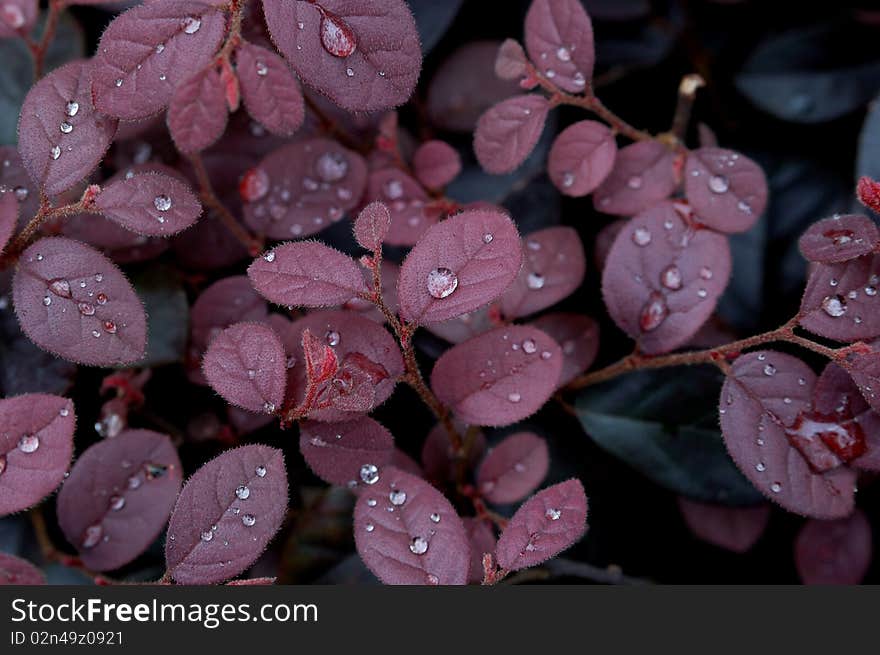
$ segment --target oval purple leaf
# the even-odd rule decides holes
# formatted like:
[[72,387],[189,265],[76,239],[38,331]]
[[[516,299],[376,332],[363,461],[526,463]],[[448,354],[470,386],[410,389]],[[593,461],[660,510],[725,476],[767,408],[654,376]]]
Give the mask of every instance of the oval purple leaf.
[[150,236],[168,236],[179,232],[189,227],[197,221],[202,212],[202,205],[187,184],[170,176],[157,173],[146,173],[117,180],[103,189],[96,197],[95,206],[106,216],[132,232]]
[[313,241],[282,244],[253,261],[248,270],[248,276],[256,290],[271,302],[287,306],[323,307],[342,304],[358,294],[368,292],[364,278],[356,263],[349,257],[329,247]]
[[39,190],[34,184],[24,166],[19,153],[15,146],[0,146],[0,186],[13,192],[19,203],[19,214],[20,220],[28,220],[36,214],[40,205]]
[[242,43],[236,50],[236,70],[240,85],[242,98],[249,114],[267,130],[279,136],[290,136],[301,127],[305,114],[304,99],[297,79],[283,59],[268,49],[248,43]]
[[880,231],[871,219],[863,215],[836,215],[813,224],[799,239],[799,248],[804,257],[812,262],[831,263],[843,262],[870,253],[880,242]]
[[604,124],[590,120],[584,120],[569,126],[558,135],[551,148],[548,161],[548,173],[552,181],[559,191],[565,195],[576,197],[584,196],[594,191],[608,176],[613,168],[617,152],[617,146],[612,132]]
[[226,128],[228,114],[224,90],[220,75],[214,66],[210,65],[182,82],[177,86],[171,99],[167,115],[167,126],[178,150],[183,153],[194,153],[202,151],[216,142],[222,135]]
[[571,93],[582,93],[591,83],[595,58],[592,24],[580,0],[533,0],[525,20],[525,36],[526,48],[531,59],[542,74],[557,86]]
[[414,19],[408,5],[402,0],[323,0],[319,3],[296,0],[291,2],[263,1],[264,16],[273,41],[306,84],[326,95],[338,105],[350,111],[365,112],[395,107],[407,101],[415,88],[421,66],[421,49]]
[[549,468],[549,455],[546,441],[534,434],[527,432],[512,434],[488,451],[478,470],[476,478],[479,491],[492,503],[512,503],[523,499],[535,490],[543,481]]
[[27,171],[38,186],[49,196],[54,196],[68,189],[87,176],[99,165],[116,132],[117,120],[96,113],[92,103],[90,84],[91,63],[86,61],[73,61],[51,72],[33,86],[28,93],[22,106],[18,128],[20,153]]
[[436,223],[441,214],[440,211],[425,206],[431,201],[429,195],[415,179],[395,168],[385,168],[371,173],[369,177],[366,198],[370,201],[379,201],[385,203],[391,216],[391,223],[384,241],[390,245],[414,245],[429,228]]
[[599,327],[597,322],[588,316],[570,313],[551,313],[534,320],[530,324],[546,333],[560,345],[563,355],[563,366],[559,386],[564,386],[589,368],[592,364],[598,352],[599,346]]
[[391,225],[391,217],[387,207],[384,203],[377,201],[369,204],[360,212],[354,224],[354,232],[356,239],[361,246],[373,252],[381,252],[382,245]]
[[487,172],[495,174],[509,173],[519,167],[532,151],[540,138],[550,107],[549,101],[543,95],[529,94],[512,97],[497,104],[483,114],[478,121],[474,137],[474,148],[476,156],[482,166]]
[[535,328],[523,326],[499,327],[449,349],[437,361],[431,374],[431,386],[440,401],[450,406],[460,419],[471,425],[503,426],[524,419],[538,410],[550,397],[558,384],[562,368],[562,350],[550,337]]
[[443,321],[477,309],[498,297],[513,281],[519,270],[522,257],[521,242],[515,225],[509,217],[499,211],[488,209],[466,211],[451,217],[429,229],[407,256],[401,268],[398,280],[398,294],[401,317],[405,320],[420,323],[433,323]]
[[736,553],[744,553],[751,549],[764,532],[770,517],[770,505],[754,507],[730,507],[706,504],[679,497],[678,505],[687,527],[700,540]]
[[675,155],[673,151],[656,141],[643,141],[628,145],[618,151],[612,171],[595,192],[593,199],[594,205],[597,210],[604,213],[629,217],[649,208],[657,202],[671,196],[677,185],[675,170]]
[[844,262],[833,264],[816,264],[809,278],[800,306],[800,324],[814,334],[840,341],[851,341],[870,338],[880,335],[880,300],[877,293],[880,288],[880,255],[868,255]]
[[99,112],[125,120],[136,120],[157,113],[169,103],[176,87],[195,71],[207,67],[221,43],[225,29],[225,15],[212,5],[191,0],[171,1],[155,2],[137,6],[124,12],[114,19],[103,33],[96,52],[92,74],[92,96]]
[[196,299],[191,310],[191,332],[193,345],[200,350],[205,348],[222,330],[236,322],[243,321],[263,322],[268,314],[267,304],[254,290],[246,276],[241,275],[224,278],[207,287]]
[[300,427],[300,451],[309,466],[317,475],[330,484],[353,486],[362,481],[361,470],[372,471],[374,467],[380,469],[391,462],[394,452],[394,441],[390,432],[378,422],[365,416],[354,420],[338,423],[304,422]]
[[52,237],[38,240],[22,254],[13,282],[13,295],[16,312],[23,331],[38,346],[65,359],[86,365],[114,366],[134,363],[143,358],[146,346],[146,320],[143,306],[129,282],[111,261],[95,250],[79,242],[61,237]]
[[440,189],[444,187],[457,177],[462,168],[461,159],[457,151],[444,141],[432,140],[421,145],[416,151],[413,157],[413,169],[418,180],[426,187],[432,189]]
[[287,374],[285,353],[281,341],[271,328],[259,323],[238,323],[225,329],[209,345],[203,360],[203,371],[211,387],[230,403],[250,411],[260,413],[273,413],[283,404]]
[[743,232],[750,228],[764,211],[767,202],[768,190],[766,178],[761,168],[749,158],[733,151],[719,148],[707,147],[692,151],[687,158],[685,166],[685,193],[700,222],[725,233]]
[[498,77],[505,80],[516,80],[525,76],[527,72],[527,58],[521,45],[515,40],[508,38],[503,42],[499,48],[495,62],[495,72]]
[[354,529],[357,551],[369,569],[386,584],[444,585],[461,585],[467,582],[470,559],[468,538],[461,520],[448,500],[439,491],[423,480],[389,466],[378,471],[378,479],[367,489],[361,493],[354,512]]
[[288,503],[287,476],[282,451],[261,445],[249,445],[224,452],[197,470],[184,486],[170,519],[165,547],[167,569],[175,581],[181,584],[214,584],[236,576],[252,565],[278,530],[287,513]]
[[58,522],[68,541],[75,546],[84,564],[93,570],[104,571],[118,568],[128,563],[145,551],[163,529],[179,493],[182,481],[182,468],[176,450],[169,437],[149,430],[127,430],[115,437],[97,443],[86,450],[77,461],[60,491],[56,507]]
[[44,394],[28,394],[0,400],[0,489],[0,516],[23,510],[37,503],[57,488],[68,469],[73,452],[73,437],[75,426],[75,416],[72,402],[65,398]]
[[714,311],[717,301],[727,284],[731,269],[731,256],[727,238],[711,230],[695,227],[686,206],[666,201],[636,216],[617,236],[607,258],[602,281],[603,298],[610,314],[619,327],[637,341],[640,349],[649,354],[668,352],[686,343]]
[[870,568],[873,552],[871,527],[864,513],[857,509],[849,517],[835,520],[808,520],[795,538],[794,551],[795,563],[799,577],[807,585],[855,585],[860,583]]
[[5,552],[0,552],[0,586],[9,585],[46,585],[46,578],[42,571],[30,562]]
[[515,280],[501,297],[501,309],[505,317],[512,319],[532,314],[555,304],[573,293],[583,282],[586,269],[586,260],[580,237],[572,227],[558,226],[533,232],[523,238],[524,261]]
[[722,387],[719,412],[724,442],[736,465],[758,490],[789,511],[817,518],[835,518],[848,515],[853,509],[856,475],[833,459],[837,457],[823,444],[819,430],[811,430],[811,426],[819,424],[811,416],[811,398],[816,376],[808,366],[795,357],[772,351],[759,351],[740,356],[734,363]]
[[502,568],[512,571],[540,564],[571,546],[585,534],[588,507],[587,500],[582,484],[576,479],[570,479],[559,484],[546,488],[525,502],[513,516],[499,538],[496,549],[496,559]]
[[455,428],[465,439],[466,454],[458,452],[454,449],[447,429],[442,422],[438,422],[430,431],[423,444],[420,456],[425,475],[428,479],[439,484],[443,484],[454,479],[461,465],[467,470],[472,470],[483,456],[487,448],[486,440],[483,433],[472,429],[468,432],[468,427],[459,421],[454,421]]
[[340,220],[346,212],[357,205],[366,185],[367,170],[363,158],[331,140],[316,138],[286,145],[273,151],[256,167],[247,172],[242,183],[245,221],[251,228],[274,239],[298,238],[311,235]]

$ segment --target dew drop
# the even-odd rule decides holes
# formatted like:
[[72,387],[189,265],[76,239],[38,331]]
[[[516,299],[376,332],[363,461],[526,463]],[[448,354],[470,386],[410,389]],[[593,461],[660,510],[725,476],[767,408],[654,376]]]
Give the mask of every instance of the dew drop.
[[101,541],[104,532],[103,527],[99,524],[95,524],[88,526],[85,530],[82,545],[83,549],[89,549],[94,547]]
[[421,555],[427,552],[428,548],[428,542],[425,538],[421,537],[415,537],[411,542],[409,547],[412,553],[417,555]]
[[194,34],[200,29],[201,25],[201,19],[196,17],[188,16],[183,21],[183,31],[187,34]]
[[523,341],[522,346],[523,351],[528,354],[532,354],[536,352],[537,348],[536,342],[531,339],[527,339]]
[[50,153],[53,160],[57,160],[60,157],[61,153],[61,149],[60,147],[56,145],[51,148]]
[[72,132],[73,128],[72,124],[66,121],[62,121],[59,126],[60,132],[64,134],[68,134]]
[[567,62],[571,61],[571,52],[567,48],[563,47],[559,47],[556,52],[556,56],[560,61]]
[[766,466],[763,462],[759,462],[755,465],[755,469],[759,472],[763,472],[766,470]]
[[370,507],[375,507],[377,504],[377,500],[373,498],[371,498],[367,500],[367,505]]
[[521,394],[517,392],[512,392],[508,394],[507,398],[509,402],[514,403],[519,403],[521,399]]
[[200,536],[202,541],[206,542],[210,542],[213,538],[214,534],[213,530],[204,530],[206,531],[202,531]]
[[440,514],[435,512],[430,515],[430,520],[434,523],[438,523],[440,522],[441,518]]
[[34,434],[29,435],[25,434],[19,439],[18,448],[21,452],[28,454],[35,452],[40,447],[40,441],[38,436]]
[[[356,49],[357,44],[354,32],[341,18],[321,8],[320,36],[322,45],[327,52],[334,56],[342,58],[351,56]],[[297,25],[302,26],[302,22]]]
[[640,317],[640,326],[643,332],[649,332],[658,328],[663,322],[668,314],[668,308],[662,295],[654,291],[649,298],[642,309]]
[[493,241],[494,237],[491,233],[485,233],[482,239],[485,244],[489,244]]
[[627,182],[627,186],[631,189],[636,190],[641,188],[643,184],[643,180],[641,176],[631,176]]
[[259,76],[266,76],[268,73],[268,67],[265,63],[261,61],[257,61],[255,66],[256,74]]
[[561,511],[555,508],[548,508],[545,513],[545,515],[549,520],[554,521],[558,520],[561,516]]
[[665,287],[671,290],[677,290],[681,288],[682,284],[682,275],[680,269],[674,265],[670,265],[662,271],[660,278],[661,278],[661,284]]
[[275,253],[274,251],[270,251],[265,254],[264,254],[263,258],[266,262],[270,263],[274,261],[275,259]]
[[71,298],[71,288],[68,280],[61,278],[55,278],[49,282],[48,287],[51,292],[57,296],[65,298]]
[[117,88],[121,87],[123,83],[123,81],[121,78],[117,78],[114,83]]
[[389,494],[389,499],[392,505],[399,506],[403,505],[405,502],[407,497],[406,493],[402,490],[392,489]]
[[248,487],[244,485],[242,485],[236,488],[235,494],[238,499],[243,500],[248,499],[250,495],[250,491]]
[[349,164],[347,158],[342,154],[338,152],[326,152],[319,157],[316,163],[316,173],[322,180],[329,183],[338,181],[345,177],[349,169]]
[[782,489],[782,485],[778,482],[773,482],[770,487],[771,491],[775,493],[779,493]]
[[125,505],[125,500],[124,496],[118,495],[112,495],[109,500],[109,506],[112,511],[119,511],[123,509]]
[[242,524],[247,527],[251,527],[255,524],[256,520],[255,516],[251,514],[244,514],[241,518]]
[[454,292],[458,285],[458,278],[450,269],[443,267],[434,268],[428,275],[427,280],[427,291],[433,298],[440,299],[446,298]]
[[45,297],[44,295],[43,301],[42,301],[45,306],[50,306],[52,301],[50,296],[46,295]]
[[29,191],[26,187],[22,186],[17,186],[12,190],[17,200],[22,201],[26,200],[29,195]]
[[363,482],[368,485],[372,485],[379,481],[379,474],[378,467],[373,464],[364,464],[360,469],[359,475]]
[[632,236],[632,241],[637,245],[643,247],[651,244],[652,236],[649,230],[643,227],[639,227],[633,231]]
[[166,195],[162,194],[154,197],[154,204],[155,208],[159,211],[164,212],[168,211],[172,206],[172,201],[170,197]]
[[91,304],[87,302],[81,302],[77,305],[81,314],[85,316],[91,316],[95,314],[95,307]]
[[164,51],[165,47],[164,43],[158,43],[155,48],[155,52],[156,54],[160,54]]
[[111,334],[115,334],[117,331],[117,327],[115,322],[109,320],[103,321],[103,327],[105,331]]
[[712,175],[708,181],[708,188],[714,193],[720,194],[728,191],[729,187],[729,182],[727,178],[721,175]]
[[710,280],[713,276],[713,271],[709,268],[704,266],[700,269],[699,274],[701,278],[705,280]]
[[772,364],[768,363],[763,367],[763,371],[764,375],[769,376],[774,376],[777,371],[776,367]]
[[256,467],[255,472],[256,476],[261,478],[265,477],[267,473],[267,470],[265,466],[260,465]]
[[404,192],[402,183],[399,180],[393,179],[386,182],[383,189],[386,197],[391,200],[402,198]]
[[830,316],[836,318],[844,315],[847,309],[845,300],[839,294],[834,296],[826,296],[821,303],[822,309]]
[[365,531],[369,533],[374,531],[374,525],[370,523],[367,523],[365,526]]
[[545,279],[543,275],[537,272],[532,272],[527,276],[527,280],[526,280],[528,288],[532,290],[538,290],[544,287],[545,283]]

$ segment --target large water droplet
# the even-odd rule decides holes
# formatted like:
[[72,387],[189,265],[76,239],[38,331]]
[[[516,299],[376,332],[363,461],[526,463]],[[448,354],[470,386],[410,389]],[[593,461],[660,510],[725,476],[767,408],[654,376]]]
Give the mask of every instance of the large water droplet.
[[166,195],[162,194],[158,195],[154,198],[154,204],[155,208],[159,211],[164,212],[168,211],[172,206],[172,201],[170,197]]
[[668,314],[668,308],[662,295],[655,292],[649,298],[642,309],[640,317],[640,326],[643,331],[648,332],[657,329],[663,322]]
[[60,122],[59,128],[60,132],[64,134],[70,134],[73,130],[73,125],[66,121]]
[[777,370],[776,367],[772,364],[769,363],[764,366],[763,371],[764,375],[769,376],[774,376]]
[[727,178],[721,175],[712,175],[708,181],[708,186],[711,191],[719,194],[727,192],[729,188],[729,182]]
[[846,312],[847,307],[844,298],[838,295],[833,296],[828,296],[824,298],[821,304],[822,308],[825,312],[827,314],[832,317],[838,317],[843,316]]
[[40,447],[40,441],[38,436],[34,434],[26,434],[19,439],[18,448],[21,452],[28,454],[35,452]]
[[68,280],[61,278],[56,278],[49,281],[48,287],[51,292],[57,296],[65,298],[71,298],[71,288]]
[[411,552],[417,555],[421,555],[428,551],[428,542],[425,538],[421,537],[414,537],[410,545]]
[[392,505],[399,506],[404,504],[406,500],[407,496],[404,490],[392,489],[389,494],[389,499]]
[[256,520],[255,516],[251,514],[244,514],[241,518],[242,524],[247,527],[251,527],[255,524]]
[[428,275],[427,280],[427,291],[433,298],[440,299],[445,298],[452,294],[456,289],[458,285],[458,279],[454,272],[447,268],[443,267],[434,268]]
[[202,531],[200,536],[201,540],[205,542],[209,542],[213,539],[214,535],[213,530],[208,530]]
[[349,168],[348,160],[343,154],[336,152],[326,152],[319,157],[315,165],[317,175],[324,181],[330,183],[338,181],[345,177]]
[[545,284],[545,280],[544,276],[540,273],[536,272],[530,272],[526,280],[528,288],[534,290],[538,290],[542,288]]
[[188,16],[183,21],[183,31],[187,34],[194,34],[200,29],[201,25],[201,19],[197,17]]
[[243,500],[248,499],[250,495],[250,491],[248,487],[244,485],[242,485],[236,488],[235,494],[238,499]]
[[336,346],[340,343],[341,339],[340,334],[336,331],[330,330],[325,335],[325,340],[328,345],[332,347]]
[[661,284],[665,287],[671,290],[677,290],[681,288],[682,284],[682,275],[680,269],[674,265],[670,265],[662,271],[660,278],[661,278]]
[[639,227],[634,230],[632,234],[632,241],[637,245],[643,247],[648,245],[651,243],[652,237],[651,232],[647,229],[643,227]]
[[340,17],[321,8],[320,36],[322,45],[327,52],[334,56],[342,58],[352,55],[356,49],[357,44],[354,32]]
[[555,508],[550,508],[546,509],[545,515],[549,520],[554,521],[558,520],[561,516],[561,511]]
[[528,354],[532,354],[536,352],[537,348],[537,345],[535,341],[531,339],[527,339],[523,341],[522,346],[523,351]]
[[379,481],[379,474],[378,467],[373,464],[364,464],[360,469],[359,475],[362,481],[366,484],[371,485]]
[[266,467],[261,465],[256,467],[255,472],[256,475],[261,478],[266,476],[267,472],[267,471]]

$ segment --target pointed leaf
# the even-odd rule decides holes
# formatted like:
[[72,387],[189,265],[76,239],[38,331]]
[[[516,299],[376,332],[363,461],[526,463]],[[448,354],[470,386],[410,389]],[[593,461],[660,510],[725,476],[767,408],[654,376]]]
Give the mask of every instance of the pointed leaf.
[[770,517],[770,505],[754,507],[727,507],[702,503],[679,497],[678,506],[688,528],[700,540],[736,553],[744,553],[751,549],[764,532]]
[[521,432],[507,437],[497,445],[490,449],[477,472],[477,484],[480,491],[491,503],[512,503],[523,499],[535,490],[543,481],[549,468],[549,456],[546,441],[533,433]]
[[247,277],[242,274],[221,279],[208,287],[196,298],[191,310],[191,332],[193,345],[200,350],[205,348],[222,330],[239,321],[263,322],[267,318],[268,312],[267,304],[253,289]]
[[305,114],[304,99],[297,79],[283,59],[268,49],[248,43],[243,43],[236,50],[236,69],[245,106],[249,114],[267,130],[279,136],[290,136],[301,127]]
[[596,190],[593,198],[595,209],[604,213],[629,217],[649,208],[657,202],[670,196],[677,186],[675,175],[675,155],[670,149],[655,141],[644,141],[631,144],[619,150],[616,156],[614,167],[609,175]]
[[617,148],[613,134],[604,124],[589,120],[584,120],[569,126],[558,135],[550,151],[548,162],[548,173],[555,186],[565,195],[576,197],[584,196],[594,191],[608,176],[612,171],[617,153]]
[[65,359],[87,365],[110,366],[134,363],[144,357],[146,344],[146,321],[143,306],[129,282],[110,260],[86,245],[63,237],[49,237],[35,242],[22,254],[13,282],[13,295],[16,312],[23,331],[38,346]]
[[880,335],[880,318],[878,292],[880,288],[880,255],[868,255],[844,262],[833,264],[817,264],[812,271],[802,298],[800,311],[801,315],[800,324],[814,334],[839,341],[852,341],[871,338]]
[[474,138],[474,148],[476,156],[482,166],[487,172],[495,174],[509,173],[519,167],[532,151],[540,138],[550,107],[548,100],[542,95],[530,94],[513,97],[496,104],[483,114],[478,121]]
[[566,385],[591,366],[598,352],[599,346],[599,327],[596,321],[589,317],[577,314],[567,313],[551,313],[534,320],[530,324],[546,333],[560,345],[564,358],[562,372],[559,384],[560,388]]
[[0,586],[9,585],[46,585],[46,578],[42,571],[30,562],[5,552],[0,552]]
[[835,520],[811,520],[806,522],[796,538],[794,548],[795,564],[800,578],[805,584],[834,585],[855,585],[861,583],[871,565],[873,551],[871,527],[864,513],[858,509],[848,517]]
[[73,452],[73,436],[76,420],[72,401],[65,398],[43,394],[28,394],[0,400],[0,512],[0,516],[20,511],[34,505],[56,489],[63,479],[68,469]]
[[354,520],[355,541],[359,555],[370,570],[386,584],[437,585],[461,585],[467,582],[470,557],[468,538],[461,520],[448,500],[437,490],[425,481],[391,467],[380,469],[378,480],[361,494],[355,507]]
[[495,72],[498,77],[505,80],[516,80],[525,76],[527,71],[527,58],[521,45],[516,41],[512,39],[506,39],[499,48],[497,57],[495,61]]
[[524,503],[511,519],[498,540],[496,551],[497,562],[502,568],[513,571],[537,565],[558,554],[578,541],[586,531],[587,500],[582,484],[576,479],[571,479],[541,491]]
[[519,270],[522,254],[519,236],[516,227],[509,217],[497,210],[487,209],[466,211],[451,217],[428,230],[408,255],[401,268],[398,280],[398,293],[401,317],[406,320],[421,323],[432,323],[446,320],[477,309],[498,297],[511,283]]
[[416,176],[425,187],[432,189],[441,189],[451,182],[461,171],[462,166],[460,157],[457,151],[444,141],[433,140],[424,143],[417,149],[413,157],[413,166]]
[[523,326],[499,327],[450,349],[437,360],[431,375],[431,386],[440,401],[450,406],[459,417],[468,424],[496,426],[508,425],[532,415],[550,398],[558,383],[562,367],[562,353],[560,348],[549,336],[534,328]]
[[542,74],[559,87],[571,93],[582,93],[591,82],[595,58],[592,24],[580,0],[534,0],[527,14],[525,24],[525,43],[530,57]]
[[179,493],[182,481],[182,467],[176,450],[168,436],[147,430],[126,430],[115,437],[94,444],[80,456],[60,491],[56,507],[58,523],[69,542],[75,546],[84,564],[93,570],[104,571],[118,568],[130,562],[146,550],[164,528]]
[[339,423],[324,423],[313,421],[304,422],[300,428],[300,451],[309,466],[317,475],[330,484],[344,485],[357,484],[361,479],[361,470],[365,467],[382,469],[386,464],[390,463],[394,453],[394,441],[390,432],[378,422],[365,416],[355,420]]
[[214,584],[236,576],[252,565],[278,530],[287,513],[288,501],[287,476],[282,451],[260,445],[249,445],[224,452],[197,470],[184,486],[170,519],[165,547],[167,569],[176,582],[183,584]]
[[214,144],[225,132],[228,116],[223,84],[215,67],[211,65],[186,79],[177,86],[171,98],[167,116],[167,125],[178,151],[187,154],[199,152]]
[[138,234],[152,236],[168,236],[179,232],[189,227],[197,221],[202,212],[202,205],[187,184],[170,176],[157,173],[147,173],[121,179],[103,188],[96,198],[95,206],[106,216],[129,230]]
[[371,251],[377,252],[381,251],[382,245],[391,225],[391,216],[386,205],[381,202],[377,201],[369,204],[359,214],[354,225],[354,233],[359,245]]
[[806,259],[813,262],[830,263],[842,262],[868,254],[880,243],[880,231],[872,220],[865,215],[836,215],[813,224],[799,239],[799,249]]

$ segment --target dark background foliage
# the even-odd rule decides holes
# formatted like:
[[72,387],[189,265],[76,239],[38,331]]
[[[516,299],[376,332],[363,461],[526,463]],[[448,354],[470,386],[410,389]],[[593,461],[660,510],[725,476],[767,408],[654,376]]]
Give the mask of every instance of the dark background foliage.
[[[764,167],[772,190],[768,211],[753,229],[732,239],[735,271],[712,328],[733,336],[774,328],[797,311],[806,269],[795,240],[812,221],[852,208],[854,181],[859,174],[880,174],[880,148],[860,150],[860,144],[880,143],[880,116],[870,117],[872,102],[880,87],[880,11],[825,2],[712,1],[583,0],[594,19],[597,56],[596,86],[605,103],[632,124],[656,132],[668,128],[681,75],[697,71],[708,81],[695,104],[691,144],[698,143],[697,122],[712,128],[721,145],[747,153]],[[791,543],[804,520],[776,509],[765,533],[749,554],[735,555],[699,541],[686,528],[676,505],[676,490],[723,503],[751,503],[761,499],[745,485],[719,445],[716,410],[720,380],[700,369],[633,375],[589,390],[575,401],[593,438],[589,438],[575,415],[554,401],[527,422],[531,429],[547,438],[551,452],[550,484],[575,475],[583,481],[591,504],[588,535],[562,557],[599,566],[617,565],[628,575],[669,583],[797,582]],[[432,79],[459,47],[472,41],[520,38],[527,0],[505,2],[409,0],[419,22],[426,57],[416,99],[401,112],[401,124],[422,138],[441,137],[460,149],[467,166],[449,193],[463,200],[488,197],[506,204],[524,232],[559,223],[577,228],[588,250],[608,218],[596,213],[589,199],[561,198],[543,172],[550,133],[524,167],[509,177],[489,178],[476,167],[468,133],[453,133],[430,119]],[[174,436],[188,472],[230,445],[216,438],[218,425],[226,420],[226,407],[211,389],[188,384],[182,363],[186,292],[192,301],[191,281],[176,273],[155,275],[156,261],[127,268],[152,313],[151,356],[156,367],[145,389],[146,407],[131,418],[133,426],[162,430]],[[260,575],[279,575],[280,582],[347,582],[372,580],[354,553],[350,527],[352,499],[343,490],[330,490],[309,472],[298,453],[294,435],[269,426],[250,438],[285,450],[291,483],[291,518],[276,546],[256,565]],[[4,396],[31,390],[62,392],[68,385],[79,415],[78,450],[86,448],[102,401],[97,392],[104,372],[54,362],[18,335],[9,309],[0,309],[0,391]],[[410,389],[400,385],[393,398],[373,415],[393,432],[399,445],[416,459],[433,419]],[[598,293],[599,272],[591,258],[585,285],[558,308],[593,315],[603,326],[598,366],[625,355],[632,345],[607,318]],[[0,520],[0,550],[32,554],[35,548],[26,515]],[[9,144],[12,115],[17,115],[15,66],[0,74],[0,138]],[[101,9],[74,8],[88,54],[111,15]],[[125,570],[135,580],[161,575],[161,548],[158,544]],[[880,487],[865,480],[856,500],[875,527],[880,525]],[[416,338],[426,369],[446,344],[425,332]],[[352,250],[347,221],[321,234],[327,243]],[[75,31],[63,27],[58,50],[77,51]],[[53,566],[50,581],[83,581],[78,574]],[[560,114],[555,132],[581,115],[568,109]],[[713,465],[728,470],[701,482],[698,473]],[[676,462],[666,470],[657,464],[657,447]],[[874,564],[865,582],[880,581],[880,565]],[[555,581],[579,581],[576,577],[560,574]],[[173,257],[165,254],[162,265],[173,266]],[[242,272],[237,266],[216,276]],[[687,440],[699,429],[704,439]],[[159,311],[170,303],[180,311]],[[627,442],[626,450],[607,445]]]

